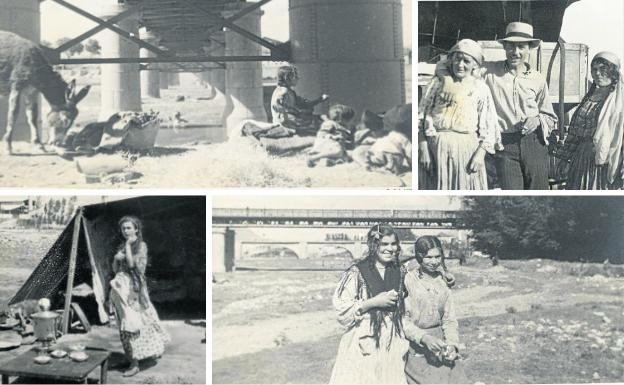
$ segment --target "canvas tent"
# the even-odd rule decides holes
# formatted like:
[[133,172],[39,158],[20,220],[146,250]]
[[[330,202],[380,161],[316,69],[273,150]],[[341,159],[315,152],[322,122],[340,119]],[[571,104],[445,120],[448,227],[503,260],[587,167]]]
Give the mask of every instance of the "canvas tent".
[[[189,299],[205,302],[206,284],[206,205],[205,196],[145,196],[86,206],[80,208],[27,280],[11,300],[10,305],[30,299],[50,298],[54,309],[63,308],[68,312],[71,301],[71,292],[76,286],[85,283],[92,287],[97,310],[87,316],[92,320],[106,323],[108,316],[104,305],[109,293],[109,281],[113,277],[112,260],[123,240],[118,228],[118,220],[125,215],[135,215],[143,222],[143,236],[148,248],[148,263],[146,275],[153,303]],[[63,317],[64,331],[67,331],[67,318]]]

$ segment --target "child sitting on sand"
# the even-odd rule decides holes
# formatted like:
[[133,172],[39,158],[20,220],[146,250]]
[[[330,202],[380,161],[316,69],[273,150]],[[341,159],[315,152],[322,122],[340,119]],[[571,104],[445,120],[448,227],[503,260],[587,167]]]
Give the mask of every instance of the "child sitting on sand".
[[376,140],[369,150],[367,159],[369,167],[389,171],[395,174],[400,174],[405,162],[411,169],[412,157],[412,144],[410,138],[405,134],[411,132],[411,104],[395,107],[386,112],[383,119],[384,128],[389,131],[387,135]]
[[330,108],[327,116],[321,125],[318,132],[313,146],[308,155],[308,166],[313,167],[323,158],[328,165],[349,161],[346,151],[346,148],[352,144],[352,140],[353,135],[351,127],[354,116],[354,110],[350,107],[340,104],[336,104]]

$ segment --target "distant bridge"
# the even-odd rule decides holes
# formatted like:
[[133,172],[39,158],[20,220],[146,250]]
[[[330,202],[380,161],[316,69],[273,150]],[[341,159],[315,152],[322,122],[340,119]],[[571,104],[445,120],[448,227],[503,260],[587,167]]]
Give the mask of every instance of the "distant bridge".
[[[446,233],[445,237],[456,237],[464,230],[460,211],[434,210],[340,210],[318,209],[255,209],[247,208],[239,209],[213,208],[212,215],[213,271],[228,271],[233,269],[236,261],[256,259],[254,254],[263,249],[275,249],[288,250],[299,259],[319,258],[327,248],[348,251],[352,258],[361,258],[366,249],[366,233],[369,228],[378,223],[387,223],[398,229],[414,230],[421,235]],[[402,239],[403,254],[413,254],[414,239]]]
[[248,208],[242,209],[214,208],[212,214],[212,225],[233,227],[242,226],[265,226],[296,227],[300,226],[309,227],[321,226],[326,227],[369,227],[378,223],[387,223],[395,227],[412,229],[417,228],[456,228],[461,227],[461,220],[460,211],[441,210],[339,210],[317,209],[252,209]]

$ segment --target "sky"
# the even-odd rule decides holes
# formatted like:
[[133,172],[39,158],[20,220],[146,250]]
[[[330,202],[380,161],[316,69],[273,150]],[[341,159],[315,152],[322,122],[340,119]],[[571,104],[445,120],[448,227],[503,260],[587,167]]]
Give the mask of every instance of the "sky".
[[403,195],[365,196],[246,196],[228,195],[230,196],[213,196],[213,208],[255,208],[260,209],[264,208],[279,209],[366,209],[370,210],[413,209],[449,210],[460,208],[459,201],[455,199],[451,201],[447,196],[407,196]]
[[[41,5],[41,29],[42,39],[53,42],[63,37],[75,36],[94,26],[94,23],[51,1],[43,1]],[[289,33],[288,14],[288,0],[273,0],[262,7],[264,14],[261,20],[262,35],[281,41],[287,41]],[[411,24],[412,0],[403,0],[403,12],[404,46],[409,47],[412,41]],[[95,0],[69,0],[68,2],[76,5],[97,15],[97,4]]]
[[624,60],[624,1],[620,0],[582,0],[568,7],[564,16],[561,35],[567,43],[582,43],[589,46],[589,54],[590,60],[596,53],[606,50],[611,51],[617,54],[621,60]]

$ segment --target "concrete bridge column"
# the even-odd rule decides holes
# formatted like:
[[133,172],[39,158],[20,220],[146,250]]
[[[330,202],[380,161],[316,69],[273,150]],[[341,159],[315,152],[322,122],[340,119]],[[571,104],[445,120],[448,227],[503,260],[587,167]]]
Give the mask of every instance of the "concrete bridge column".
[[169,85],[169,73],[162,71],[164,70],[159,70],[159,86],[161,90],[166,89],[168,89]]
[[179,74],[178,72],[172,72],[170,73],[169,74],[169,86],[178,86],[180,85]]
[[[40,43],[40,17],[39,0],[2,0],[1,4],[0,19],[0,30],[10,31],[37,43]],[[22,105],[13,132],[13,140],[26,141],[30,139],[30,129],[27,123],[23,105]],[[6,131],[8,107],[8,95],[0,95],[0,136],[4,135]],[[38,124],[39,129],[41,135],[41,124]],[[48,138],[42,137],[43,141]]]
[[309,258],[308,247],[308,242],[304,241],[301,241],[297,246],[295,251],[299,258],[300,259],[307,259]]
[[[113,114],[120,111],[141,111],[141,91],[139,69],[139,63],[131,64],[101,64],[101,99],[100,120],[106,120]],[[100,40],[102,48],[102,57],[139,57],[139,49],[138,45],[123,38],[115,32],[106,29],[100,33]],[[99,16],[108,18],[118,14],[127,7],[122,4],[118,4],[117,0],[101,0]],[[137,16],[131,16],[117,23],[119,27],[138,36],[138,21]]]
[[[375,111],[385,111],[395,105],[405,103],[405,98],[402,29],[402,7],[401,0],[369,0],[365,1],[343,0],[290,0],[289,11],[290,37],[294,64],[298,67],[301,79],[295,90],[304,97],[312,99],[326,93],[330,95],[332,104],[339,103],[351,106],[356,110],[357,117],[365,108]],[[323,109],[327,108],[330,103],[325,103]]]
[[[228,129],[232,128],[245,119],[253,119],[265,121],[267,118],[263,103],[262,76],[262,67],[260,62],[228,62],[225,77],[226,105],[224,116],[224,126]],[[225,30],[225,52],[227,56],[237,56],[241,55],[252,56],[261,55],[261,47],[256,43],[231,30]],[[260,18],[263,11],[257,10],[237,20],[236,24],[252,33],[260,34]],[[235,12],[248,6],[248,3],[237,3],[233,10],[224,12],[223,17],[229,17]]]
[[226,246],[226,228],[218,228],[212,227],[212,269],[213,273],[219,273],[226,272],[225,258]]
[[[152,63],[150,69],[145,69],[140,71],[141,96],[145,97],[160,98],[160,76],[159,71],[156,67],[156,65]],[[153,45],[158,46],[158,39],[153,33],[145,28],[140,29],[140,35],[141,39]],[[158,56],[153,52],[144,48],[140,48],[140,57],[145,58],[150,58]]]

